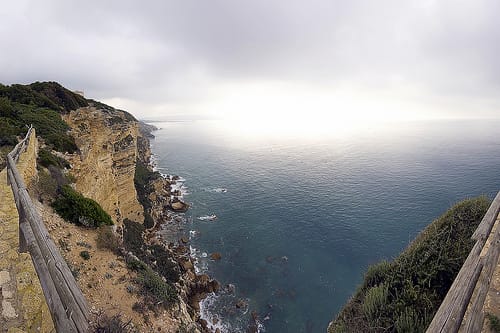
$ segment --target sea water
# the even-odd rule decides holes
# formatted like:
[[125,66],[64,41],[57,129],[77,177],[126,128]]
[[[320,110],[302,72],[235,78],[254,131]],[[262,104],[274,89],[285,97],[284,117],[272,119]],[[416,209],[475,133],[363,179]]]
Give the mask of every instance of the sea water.
[[[217,120],[153,122],[159,128],[152,143],[158,169],[163,173],[180,175],[184,179],[180,183],[189,194],[183,197],[191,206],[179,228],[190,240],[191,251],[198,272],[208,274],[220,281],[223,287],[220,293],[209,297],[201,303],[202,315],[213,329],[218,327],[224,332],[246,332],[248,325],[256,320],[260,332],[325,332],[328,323],[359,285],[368,266],[381,260],[394,258],[428,224],[459,200],[484,194],[492,198],[500,188],[500,122],[484,120],[419,122],[369,127],[340,135],[324,135],[319,137],[247,135],[224,129]],[[210,260],[210,253],[221,253],[221,260]]]

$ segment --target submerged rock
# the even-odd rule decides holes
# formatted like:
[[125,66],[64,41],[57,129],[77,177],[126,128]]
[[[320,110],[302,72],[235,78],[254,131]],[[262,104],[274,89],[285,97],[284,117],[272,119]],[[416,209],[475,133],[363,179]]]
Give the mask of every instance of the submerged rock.
[[246,307],[247,303],[244,301],[246,300],[240,299],[236,302],[236,305],[235,303],[236,308],[240,309]]
[[213,260],[220,260],[222,257],[221,253],[217,252],[215,252],[211,254],[210,257]]

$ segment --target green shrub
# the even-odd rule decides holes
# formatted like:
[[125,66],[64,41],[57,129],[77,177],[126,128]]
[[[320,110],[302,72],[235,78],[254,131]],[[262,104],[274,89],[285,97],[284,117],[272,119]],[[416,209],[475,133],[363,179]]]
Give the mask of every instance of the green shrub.
[[20,110],[18,118],[22,124],[31,124],[36,128],[37,134],[43,138],[46,144],[55,150],[65,152],[73,153],[78,150],[73,137],[68,134],[70,128],[62,119],[60,114],[53,110],[31,106],[19,105],[17,106]]
[[15,146],[18,141],[18,136],[22,135],[22,129],[16,121],[12,120],[12,118],[8,117],[3,113],[0,112],[0,146],[6,146],[4,145]]
[[110,317],[101,310],[95,316],[91,323],[89,332],[100,333],[138,333],[138,331],[133,325],[132,320],[124,321],[121,314],[116,314]]
[[405,308],[403,312],[399,316],[396,320],[395,324],[396,332],[407,333],[414,333],[421,332],[425,331],[427,326],[426,324],[427,320],[425,317],[421,317],[417,314],[413,308]]
[[166,306],[170,306],[177,301],[177,293],[174,287],[165,282],[158,273],[154,272],[151,268],[147,267],[146,269],[139,271],[138,282],[142,287],[144,291],[148,293],[155,299],[155,303],[161,303]]
[[141,261],[139,260],[134,259],[130,259],[128,260],[127,261],[127,267],[134,271],[141,271],[146,269],[147,267],[147,265]]
[[[78,95],[76,95],[53,82],[46,83],[36,83],[32,85],[17,85],[5,86],[0,84],[0,145],[15,145],[17,142],[17,137],[25,134],[26,130],[26,126],[31,124],[37,129],[37,134],[43,138],[46,144],[55,150],[63,152],[75,152],[77,148],[73,138],[68,133],[70,128],[62,119],[60,114],[74,108],[87,105],[85,99]],[[70,101],[73,97],[79,101],[75,103]]]
[[79,255],[85,260],[89,260],[91,257],[88,251],[84,250],[85,251],[81,251]]
[[64,159],[57,156],[53,154],[48,150],[43,148],[39,150],[38,155],[38,163],[43,166],[47,168],[50,164],[56,166],[60,168],[70,168],[70,164]]
[[148,266],[156,268],[154,269],[169,282],[174,283],[179,280],[180,276],[178,265],[172,261],[172,256],[162,245],[146,245],[143,239],[143,234],[145,227],[141,224],[124,218],[124,246],[127,251],[131,251],[133,253]]
[[51,102],[55,105],[59,107],[63,112],[66,112],[77,109],[81,107],[84,107],[89,105],[87,100],[82,96],[78,94],[74,93],[63,87],[57,82],[36,82],[29,85],[29,88],[33,91],[47,98]]
[[154,220],[149,212],[145,211],[144,212],[144,222],[143,224],[146,229],[148,229],[154,227]]
[[490,313],[487,313],[486,316],[489,322],[489,325],[491,329],[494,333],[500,333],[500,318]]
[[114,232],[111,226],[103,225],[99,227],[97,235],[96,244],[99,249],[107,249],[115,253],[119,253],[120,241],[118,237]]
[[98,203],[93,200],[83,196],[68,185],[63,185],[59,191],[59,195],[52,204],[53,207],[60,216],[70,222],[88,227],[97,227],[103,225],[109,225],[113,224],[110,216],[102,209]]
[[123,222],[124,226],[124,230],[123,237],[124,247],[129,251],[130,251],[136,255],[140,256],[145,248],[145,244],[142,235],[145,229],[143,225],[125,218]]
[[423,332],[429,324],[470,251],[474,243],[470,238],[488,209],[490,202],[485,196],[458,203],[424,229],[408,247],[392,262],[384,261],[368,268],[363,283],[328,328],[330,333],[343,331],[354,332]]
[[38,173],[38,182],[37,186],[39,197],[42,201],[46,200],[50,202],[56,197],[57,193],[57,184],[53,177],[51,177],[50,173],[45,170],[40,170]]
[[385,260],[371,266],[369,266],[365,274],[364,280],[367,287],[371,287],[376,286],[384,282],[385,278],[390,272],[393,265],[389,262]]
[[134,259],[127,259],[127,267],[137,272],[138,274],[137,283],[141,285],[142,290],[150,297],[153,304],[162,304],[166,306],[170,306],[177,301],[177,293],[174,287],[170,284],[163,280],[161,276],[145,263],[140,260]]
[[151,254],[147,259],[152,266],[152,261],[156,262],[154,265],[157,272],[162,276],[169,282],[174,283],[179,281],[180,275],[178,265],[177,263],[172,261],[172,256],[163,246],[159,245],[152,245],[147,247]]
[[362,305],[362,309],[365,316],[371,319],[375,319],[377,316],[383,309],[386,305],[388,296],[388,287],[383,284],[375,287],[370,288],[366,293],[364,301]]
[[148,196],[153,190],[150,186],[151,181],[161,177],[159,173],[151,171],[144,163],[137,159],[134,178],[134,182],[138,198],[139,201],[144,208],[144,225],[146,228],[150,228],[154,226],[154,221],[149,212],[152,206],[149,200]]

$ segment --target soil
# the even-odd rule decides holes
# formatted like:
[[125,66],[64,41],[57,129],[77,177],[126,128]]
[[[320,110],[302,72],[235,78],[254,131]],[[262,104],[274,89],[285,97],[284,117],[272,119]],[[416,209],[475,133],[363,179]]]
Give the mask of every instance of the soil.
[[[117,314],[121,315],[123,322],[130,322],[141,332],[175,332],[176,328],[171,319],[171,315],[166,309],[156,318],[152,313],[144,315],[132,310],[133,305],[141,300],[140,287],[135,281],[136,276],[135,272],[128,269],[123,258],[106,249],[98,249],[96,245],[97,230],[81,227],[67,222],[57,215],[50,207],[37,202],[37,207],[52,238],[60,250],[74,274],[78,283],[88,302],[93,315],[103,312],[109,317]],[[86,260],[79,254],[83,251],[88,251],[90,259]]]

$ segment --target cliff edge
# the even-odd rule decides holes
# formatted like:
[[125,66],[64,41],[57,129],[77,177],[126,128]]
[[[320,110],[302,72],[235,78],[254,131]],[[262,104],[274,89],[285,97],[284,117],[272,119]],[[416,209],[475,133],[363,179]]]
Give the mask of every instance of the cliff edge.
[[98,108],[91,106],[71,111],[62,117],[71,128],[71,133],[79,150],[77,154],[68,154],[67,159],[71,165],[71,172],[75,179],[76,189],[85,196],[97,201],[101,206],[113,219],[119,226],[125,218],[142,223],[144,221],[143,208],[138,201],[134,181],[136,162],[139,156],[137,142],[140,135],[138,122],[129,114],[119,110]]

